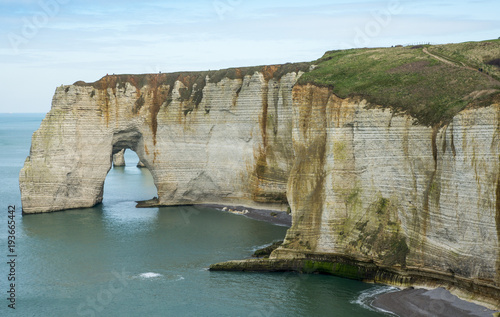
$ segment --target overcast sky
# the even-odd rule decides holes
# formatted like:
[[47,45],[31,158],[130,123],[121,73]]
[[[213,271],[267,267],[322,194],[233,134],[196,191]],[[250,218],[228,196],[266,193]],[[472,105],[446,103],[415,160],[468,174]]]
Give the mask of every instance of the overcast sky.
[[1,93],[0,112],[46,112],[50,110],[52,96],[56,87],[82,80],[92,83],[107,74],[166,72],[192,70],[202,70],[316,60],[327,50],[360,47],[373,47],[423,43],[441,44],[500,38],[500,2],[496,0],[447,1],[393,0],[338,1],[314,0],[299,1],[289,0],[196,0],[192,1],[148,0],[143,1],[113,0],[0,0],[0,89]]

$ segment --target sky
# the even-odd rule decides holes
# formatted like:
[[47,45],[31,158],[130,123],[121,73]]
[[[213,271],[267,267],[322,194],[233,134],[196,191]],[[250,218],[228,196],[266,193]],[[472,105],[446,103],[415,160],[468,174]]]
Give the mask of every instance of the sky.
[[496,0],[383,0],[345,1],[308,0],[304,1],[286,0],[195,0],[191,1],[149,0],[138,1],[116,0],[0,0],[0,90],[2,97],[0,101],[0,113],[32,112],[43,113],[50,111],[52,97],[56,87],[78,81],[94,82],[107,74],[144,73],[211,70],[224,68],[287,63],[316,60],[329,50],[362,47],[382,47],[425,43],[442,44],[500,38],[500,2]]

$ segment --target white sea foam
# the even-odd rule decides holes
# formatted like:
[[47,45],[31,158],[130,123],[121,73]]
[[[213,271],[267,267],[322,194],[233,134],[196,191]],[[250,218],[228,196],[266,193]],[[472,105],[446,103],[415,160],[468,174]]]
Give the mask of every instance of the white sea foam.
[[145,272],[147,273],[142,273],[138,275],[140,276],[138,277],[147,279],[150,278],[155,278],[162,277],[163,275],[158,273],[150,272]]
[[361,306],[366,309],[373,311],[382,312],[389,314],[393,316],[398,316],[391,312],[381,309],[373,307],[371,304],[376,297],[382,294],[387,293],[398,291],[399,289],[395,287],[389,286],[375,286],[366,290],[359,294],[357,298],[351,301],[352,304],[356,304]]
[[264,244],[259,246],[253,246],[251,249],[252,252],[254,252],[261,249],[265,248],[272,245],[272,243],[266,243],[268,244]]

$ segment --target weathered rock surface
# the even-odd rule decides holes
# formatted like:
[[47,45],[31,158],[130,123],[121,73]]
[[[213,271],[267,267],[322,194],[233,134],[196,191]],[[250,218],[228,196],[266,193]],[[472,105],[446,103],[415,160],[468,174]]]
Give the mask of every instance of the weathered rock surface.
[[241,261],[213,267],[236,269],[317,271],[368,280],[404,285],[444,285],[460,291],[463,296],[473,295],[493,305],[500,305],[500,104],[461,111],[449,124],[430,127],[415,125],[413,117],[394,114],[391,110],[370,106],[358,99],[338,99],[329,88],[296,84],[300,71],[284,72],[277,66],[268,66],[247,74],[241,72],[215,80],[207,73],[163,74],[135,76],[108,76],[93,84],[81,83],[57,88],[51,110],[33,136],[31,153],[19,175],[24,213],[35,213],[93,206],[102,200],[104,179],[111,166],[112,155],[126,148],[134,150],[153,176],[158,192],[156,205],[211,204],[243,205],[278,210],[292,209],[293,223],[282,246],[272,253],[269,260]]
[[158,74],[138,76],[107,76],[93,84],[80,83],[57,88],[51,110],[33,136],[31,152],[20,174],[20,185],[24,213],[35,213],[93,206],[102,201],[104,180],[111,166],[112,156],[127,148],[134,150],[142,162],[151,172],[158,191],[159,205],[174,205],[198,203],[236,205],[240,204],[278,210],[287,210],[286,189],[289,173],[293,163],[293,152],[291,132],[292,89],[301,71],[294,71],[277,75],[283,66],[265,66],[253,71],[243,69],[230,76],[211,81],[210,73]]
[[146,167],[145,164],[140,161],[139,161],[136,166],[140,168],[142,168]]
[[493,307],[500,307],[500,258],[499,135],[500,105],[462,111],[449,125],[432,127],[415,126],[411,117],[394,115],[391,111],[372,107],[368,110],[364,101],[338,99],[329,89],[308,85],[296,85],[293,91],[293,136],[295,163],[290,174],[287,192],[293,218],[293,223],[282,246],[272,253],[269,260],[232,261],[213,265],[211,270],[260,271],[290,271],[327,273],[362,280],[404,286],[417,285],[435,287],[443,284],[466,299],[479,299]]
[[123,149],[117,153],[116,152],[113,156],[113,166],[117,167],[121,167],[126,166],[125,158],[124,157],[125,149]]
[[[270,256],[275,259],[299,259],[308,254],[341,254],[360,261],[372,261],[380,268],[392,267],[405,274],[410,271],[414,282],[425,284],[434,279],[452,279],[451,287],[468,288],[463,285],[469,283],[469,292],[484,292],[496,305],[500,305],[500,172],[500,141],[499,137],[500,105],[462,111],[448,125],[432,127],[415,126],[411,117],[394,115],[391,111],[373,108],[367,109],[363,101],[340,100],[327,89],[308,85],[294,87],[293,137],[296,160],[288,182],[288,198],[293,214],[293,224],[282,247]],[[478,284],[488,284],[492,288],[479,291]]]

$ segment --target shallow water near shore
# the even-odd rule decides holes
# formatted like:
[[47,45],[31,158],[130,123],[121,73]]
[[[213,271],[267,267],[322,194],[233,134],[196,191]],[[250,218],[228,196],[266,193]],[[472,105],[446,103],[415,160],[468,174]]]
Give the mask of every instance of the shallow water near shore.
[[[103,203],[93,208],[66,211],[48,214],[21,216],[20,196],[18,186],[18,174],[29,151],[32,132],[38,128],[44,115],[10,115],[0,114],[0,143],[5,150],[0,162],[2,207],[5,211],[0,222],[0,245],[4,245],[0,270],[0,315],[31,316],[322,316],[385,316],[368,308],[365,295],[388,288],[330,276],[287,273],[268,273],[211,272],[206,269],[212,263],[249,257],[256,248],[284,238],[287,228],[206,207],[170,207],[135,209],[135,201],[149,199],[157,194],[149,170],[135,167],[138,159],[132,151],[126,151],[126,167],[111,168],[106,180]],[[7,210],[9,205],[16,205],[16,225],[15,310],[8,308],[7,293],[7,278],[9,273],[7,253]]]

